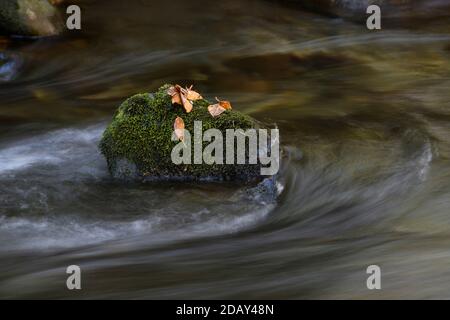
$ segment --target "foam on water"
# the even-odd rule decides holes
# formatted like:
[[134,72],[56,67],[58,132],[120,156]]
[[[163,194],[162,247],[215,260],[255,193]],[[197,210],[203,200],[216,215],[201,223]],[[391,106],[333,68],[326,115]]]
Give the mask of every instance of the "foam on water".
[[[238,232],[253,226],[262,221],[273,210],[274,204],[260,208],[253,212],[248,212],[238,216],[216,215],[208,211],[201,213],[199,221],[183,224],[181,217],[178,217],[179,224],[174,223],[174,217],[170,215],[168,217],[153,215],[129,221],[120,222],[116,221],[100,220],[96,221],[64,216],[58,217],[29,218],[0,216],[0,239],[9,243],[7,247],[0,247],[0,251],[47,249],[62,249],[97,244],[107,241],[139,238],[148,244],[166,242],[183,239],[224,234]],[[197,212],[189,213],[184,214],[195,216]]]
[[[65,163],[77,164],[78,172],[85,170],[85,166],[99,167],[101,159],[97,149],[97,144],[102,131],[104,130],[104,125],[96,125],[85,128],[74,128],[57,130],[30,138],[17,141],[4,147],[0,151],[0,176],[7,174],[16,173],[37,165],[46,165],[61,166]],[[96,166],[95,162],[99,163]]]
[[[197,199],[189,198],[184,188],[175,191],[178,202],[163,199],[164,192],[170,195],[171,191],[162,191],[157,187],[130,184],[118,185],[108,179],[104,158],[99,154],[97,145],[104,128],[103,123],[83,128],[71,128],[57,130],[30,138],[26,138],[6,146],[0,150],[0,181],[2,193],[0,197],[0,240],[8,242],[8,246],[2,247],[0,251],[70,248],[101,243],[106,241],[141,238],[148,243],[230,233],[250,228],[263,220],[273,208],[275,199],[280,187],[274,179],[270,179],[253,188],[242,187],[235,190],[224,190],[234,199],[226,205],[220,196],[207,195],[208,190],[201,190],[200,200],[210,197],[210,204],[196,203]],[[102,186],[111,184],[118,196],[105,194]],[[122,207],[133,214],[120,213]],[[245,201],[245,205],[238,204]]]

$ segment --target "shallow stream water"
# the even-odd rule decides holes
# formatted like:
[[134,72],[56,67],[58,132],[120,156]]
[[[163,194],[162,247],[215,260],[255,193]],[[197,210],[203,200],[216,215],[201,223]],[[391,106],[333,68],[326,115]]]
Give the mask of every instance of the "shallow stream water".
[[[53,39],[0,41],[0,111],[0,298],[259,298],[450,298],[450,22],[443,19],[407,27],[397,26],[370,33],[364,25],[314,14],[274,1],[170,1],[81,1],[83,30]],[[194,85],[204,96],[231,99],[234,108],[279,128],[285,156],[277,180],[276,200],[237,184],[127,184],[112,180],[97,146],[103,130],[121,101],[137,92],[150,92],[167,82]],[[82,291],[66,290],[66,267],[73,264],[82,267]],[[374,263],[382,269],[382,290],[368,291],[366,268]]]

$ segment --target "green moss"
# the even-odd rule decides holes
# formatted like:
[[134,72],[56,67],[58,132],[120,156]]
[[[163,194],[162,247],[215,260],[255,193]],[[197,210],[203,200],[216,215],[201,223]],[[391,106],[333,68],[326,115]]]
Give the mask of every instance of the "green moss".
[[[226,129],[241,129],[245,130],[256,126],[256,122],[248,116],[233,110],[228,110],[214,119],[209,113],[207,108],[210,103],[205,100],[195,101],[193,109],[190,113],[186,113],[182,106],[171,103],[171,98],[166,92],[169,85],[165,85],[154,94],[138,94],[126,100],[118,109],[111,122],[106,129],[100,144],[101,151],[107,160],[109,169],[114,176],[121,175],[126,172],[125,176],[135,175],[139,177],[160,178],[170,179],[174,178],[189,179],[211,179],[230,180],[243,179],[247,180],[251,176],[256,176],[259,171],[259,165],[222,165],[216,164],[210,165],[204,164],[178,165],[172,164],[171,153],[174,146],[180,142],[172,142],[173,125],[177,116],[181,117],[184,121],[185,127],[192,135],[194,131],[194,121],[202,121],[203,131],[213,128],[219,129],[224,133]],[[123,170],[123,160],[134,165]]]

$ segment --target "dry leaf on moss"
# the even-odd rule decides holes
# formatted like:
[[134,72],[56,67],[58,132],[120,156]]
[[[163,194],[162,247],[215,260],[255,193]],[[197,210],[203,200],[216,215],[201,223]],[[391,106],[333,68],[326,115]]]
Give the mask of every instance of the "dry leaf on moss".
[[198,100],[203,99],[201,95],[195,91],[192,90],[192,85],[188,88],[183,88],[178,85],[176,85],[171,87],[167,90],[167,94],[171,96],[172,98],[172,104],[178,104],[182,105],[185,109],[187,113],[191,112],[193,107],[193,106],[192,102]]
[[227,110],[231,110],[232,108],[231,103],[229,101],[221,100],[216,97],[217,98],[215,98],[219,105],[223,108]]
[[229,101],[225,101],[219,100],[216,96],[217,103],[213,105],[208,106],[208,110],[210,114],[214,117],[216,117],[223,113],[224,111],[232,109],[231,104]]
[[172,98],[171,102],[173,103],[171,104],[182,104],[180,92],[180,88],[177,84],[177,86],[173,86],[171,87],[167,90],[167,94],[171,96]]
[[181,99],[182,103],[183,106],[187,113],[191,112],[193,108],[192,102],[187,98],[185,94],[181,93],[183,94],[180,94]]
[[223,113],[226,109],[225,109],[218,104],[216,104],[208,106],[208,110],[211,115],[211,116],[216,117]]
[[185,93],[187,99],[193,101],[200,100],[204,98],[197,92],[192,90],[193,86],[192,84],[189,88],[184,89],[186,93],[186,95]]
[[185,125],[183,119],[179,117],[178,116],[175,120],[174,125],[174,131],[177,138],[182,141],[184,140],[184,133]]

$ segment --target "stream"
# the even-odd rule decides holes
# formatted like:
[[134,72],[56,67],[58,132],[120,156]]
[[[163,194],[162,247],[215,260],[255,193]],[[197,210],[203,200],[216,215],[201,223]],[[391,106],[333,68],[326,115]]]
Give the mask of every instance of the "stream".
[[[450,20],[438,20],[414,27],[388,27],[370,32],[363,24],[316,14],[276,1],[257,0],[216,2],[203,0],[191,1],[130,0],[82,1],[82,30],[59,37],[29,41],[20,39],[0,44],[0,298],[201,299],[350,299],[450,298],[450,51]],[[112,180],[98,146],[102,133],[121,101],[138,92],[152,92],[165,83],[191,84],[211,101],[217,96],[231,101],[235,109],[279,128],[284,157],[276,181],[276,194],[271,198],[239,183],[128,183]],[[66,287],[66,267],[78,264],[82,270],[82,291],[69,291]],[[382,270],[382,290],[368,290],[366,268],[375,264]]]

